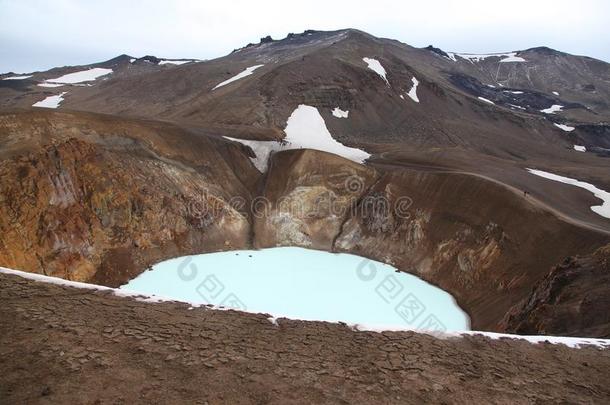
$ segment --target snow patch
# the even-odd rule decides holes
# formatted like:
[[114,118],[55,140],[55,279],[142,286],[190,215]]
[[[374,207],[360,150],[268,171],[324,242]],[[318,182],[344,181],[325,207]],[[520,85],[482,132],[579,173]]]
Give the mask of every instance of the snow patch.
[[581,152],[586,152],[586,147],[584,146],[575,145],[573,146],[574,150]]
[[526,62],[526,60],[524,58],[516,56],[516,54],[514,53],[508,55],[508,57],[501,60],[500,61],[501,63],[512,62]]
[[22,80],[27,79],[33,76],[31,75],[24,75],[22,76],[13,76],[4,78],[1,80]]
[[549,114],[553,114],[556,112],[561,112],[564,106],[555,104],[550,107],[546,109],[540,110],[542,113]]
[[274,152],[282,149],[282,145],[276,141],[261,141],[240,139],[223,136],[223,138],[243,144],[251,148],[256,157],[250,158],[256,168],[262,173],[266,171],[270,155]]
[[591,184],[574,179],[539,170],[531,169],[528,168],[527,171],[535,175],[551,180],[563,183],[582,188],[594,194],[598,198],[602,200],[604,204],[597,206],[592,206],[591,210],[603,217],[610,218],[610,193],[600,189]]
[[390,85],[386,77],[386,71],[379,61],[371,58],[366,57],[362,59],[367,64],[369,69],[373,70],[376,73],[385,81],[388,86],[390,86]]
[[64,84],[60,83],[41,83],[37,85],[40,87],[53,88],[64,86]]
[[496,104],[492,101],[485,98],[479,96],[478,99],[485,102],[490,104],[494,105]]
[[492,332],[474,331],[464,331],[446,332],[419,330],[408,329],[403,326],[398,326],[386,325],[380,326],[376,325],[357,324],[353,325],[349,325],[353,330],[380,333],[391,331],[396,332],[400,332],[413,331],[431,335],[440,339],[459,338],[466,336],[472,336],[481,335],[494,340],[502,339],[523,340],[532,344],[546,343],[555,344],[563,344],[571,348],[577,349],[588,345],[602,348],[606,348],[610,347],[610,339],[571,337],[536,335],[516,335]]
[[332,111],[332,115],[338,118],[348,118],[349,112],[347,109],[346,111],[339,109],[341,108],[337,107],[333,110]]
[[162,60],[157,64],[161,65],[165,65],[169,64],[174,65],[180,65],[188,63],[195,62],[195,60],[171,60],[166,59]]
[[461,333],[450,333],[447,335],[460,336],[471,335],[469,336],[481,335],[495,340],[500,339],[524,340],[530,343],[535,344],[543,343],[547,342],[553,344],[562,344],[572,348],[579,348],[590,345],[602,348],[610,347],[610,339],[585,338],[575,337],[549,336],[545,336],[539,335],[535,336],[531,335],[515,335],[491,332],[470,331],[466,331]]
[[412,83],[413,85],[409,92],[407,94],[412,100],[418,103],[420,102],[417,95],[417,87],[419,83],[419,82],[414,76],[412,79]]
[[559,93],[555,91],[552,92],[552,94],[556,95],[554,96],[559,96]]
[[80,83],[84,82],[93,81],[100,77],[113,73],[113,69],[99,68],[94,68],[86,70],[75,72],[67,74],[55,79],[50,79],[45,82],[52,83],[58,83],[69,84]]
[[323,118],[315,107],[305,105],[301,104],[295,109],[289,118],[285,129],[286,137],[284,139],[289,149],[304,148],[314,149],[336,154],[359,163],[370,157],[370,155],[362,150],[348,147],[334,140],[331,135],[326,126]]
[[285,130],[286,136],[282,142],[272,141],[261,141],[247,140],[225,137],[227,139],[238,142],[251,147],[256,156],[252,160],[256,167],[262,172],[266,171],[268,164],[268,160],[271,153],[282,150],[305,149],[311,149],[323,151],[338,155],[358,163],[363,163],[366,159],[370,157],[370,154],[360,149],[348,147],[336,141],[329,132],[323,118],[315,107],[304,105],[299,105],[293,112],[289,118]]
[[32,107],[51,108],[58,108],[63,100],[63,96],[68,92],[62,92],[61,94],[57,95],[49,96],[42,100],[32,105]]
[[464,59],[466,59],[473,63],[482,61],[488,58],[494,57],[503,58],[499,62],[505,63],[506,62],[527,62],[524,58],[516,56],[516,52],[510,52],[508,53],[502,53],[480,54],[458,53],[456,55]]
[[216,85],[212,90],[214,90],[218,88],[243,78],[253,74],[255,70],[265,65],[261,64],[257,65],[246,68],[245,70],[231,78]]
[[574,130],[576,128],[574,127],[569,126],[562,124],[554,123],[555,126],[561,129],[566,132],[570,132]]

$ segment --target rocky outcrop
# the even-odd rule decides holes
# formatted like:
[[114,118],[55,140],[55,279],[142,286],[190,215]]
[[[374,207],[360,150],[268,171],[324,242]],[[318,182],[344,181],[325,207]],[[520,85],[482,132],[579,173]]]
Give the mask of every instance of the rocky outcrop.
[[258,248],[277,246],[297,246],[332,251],[335,239],[341,231],[341,226],[365,190],[375,181],[377,174],[374,170],[328,153],[310,150],[294,150],[276,154],[271,160],[262,195],[253,205],[254,229],[254,245]]
[[610,244],[590,255],[579,257],[567,257],[561,265],[556,266],[540,281],[533,287],[529,296],[513,307],[503,320],[502,329],[519,334],[541,334],[575,336],[579,335],[606,338],[610,337],[610,296],[607,289],[610,284]]
[[[231,191],[239,190],[247,199],[248,193],[218,152],[211,148],[206,149],[204,160],[215,168],[199,167],[191,162],[177,160],[188,146],[172,147],[170,128],[165,134],[166,140],[160,139],[154,129],[128,122],[114,120],[108,123],[88,117],[86,127],[71,115],[54,116],[51,124],[45,112],[29,122],[20,119],[30,116],[16,116],[10,120],[6,119],[2,141],[23,150],[3,149],[4,156],[14,154],[0,162],[0,265],[80,281],[93,281],[108,285],[116,285],[125,282],[154,262],[174,256],[197,252],[241,248],[249,245],[250,224],[247,216],[231,206]],[[29,133],[30,138],[21,143],[15,141]],[[189,136],[178,131],[182,141],[186,141]],[[123,129],[131,135],[117,135]]]
[[[527,294],[532,285],[545,275],[536,265],[560,260],[561,252],[583,252],[603,243],[608,237],[567,224],[549,213],[535,207],[520,194],[485,179],[454,173],[436,173],[413,170],[403,170],[385,174],[361,199],[356,214],[347,220],[335,244],[335,250],[358,254],[392,264],[403,271],[410,272],[450,292],[471,317],[473,329],[501,329],[496,324],[511,306]],[[383,201],[390,208],[370,208],[371,201]]]

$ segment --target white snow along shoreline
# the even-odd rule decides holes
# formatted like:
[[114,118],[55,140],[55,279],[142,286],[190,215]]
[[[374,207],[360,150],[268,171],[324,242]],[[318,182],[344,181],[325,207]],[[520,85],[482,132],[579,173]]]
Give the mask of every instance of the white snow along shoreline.
[[238,80],[251,75],[255,72],[254,71],[263,66],[265,65],[261,64],[257,65],[246,68],[245,70],[229,79],[222,82],[215,86],[212,90],[214,90]]
[[[563,344],[571,348],[578,348],[586,346],[593,346],[601,348],[610,348],[610,339],[605,339],[570,337],[542,336],[526,336],[505,334],[488,332],[470,331],[443,333],[438,333],[422,331],[417,331],[420,333],[427,333],[441,339],[448,338],[458,338],[468,335],[482,335],[494,339],[505,339],[524,340],[533,344],[548,342],[552,344]],[[74,288],[84,289],[96,291],[107,291],[119,297],[127,297],[132,298],[138,301],[150,303],[171,302],[175,302],[176,300],[166,298],[152,295],[144,295],[140,293],[133,293],[113,288],[79,282],[70,281],[59,278],[0,267],[0,273],[16,276],[34,281]],[[387,331],[414,331],[403,326],[373,326],[361,324],[347,325],[352,329],[358,331],[382,332]],[[236,310],[230,308],[215,306],[209,308],[213,310]],[[273,324],[277,324],[279,318],[271,316],[268,320]],[[191,304],[191,308],[205,306],[199,303],[186,303]]]
[[527,168],[526,170],[532,174],[551,180],[563,183],[582,188],[594,194],[595,196],[603,201],[602,205],[590,207],[592,211],[606,218],[610,218],[610,193],[598,188],[592,184],[570,178],[539,170]]

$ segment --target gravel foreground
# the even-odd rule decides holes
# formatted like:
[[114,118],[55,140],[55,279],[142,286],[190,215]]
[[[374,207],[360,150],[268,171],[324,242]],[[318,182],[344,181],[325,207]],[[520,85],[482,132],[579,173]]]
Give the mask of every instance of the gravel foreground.
[[276,326],[266,316],[188,307],[179,303],[146,303],[109,294],[37,282],[6,274],[0,276],[0,404],[70,403],[75,404],[175,403],[219,404],[310,403],[547,403],[608,403],[610,399],[610,350],[591,347],[574,350],[562,345],[534,344],[512,340],[493,340],[480,336],[446,339],[410,332],[358,332],[339,324],[279,320]]

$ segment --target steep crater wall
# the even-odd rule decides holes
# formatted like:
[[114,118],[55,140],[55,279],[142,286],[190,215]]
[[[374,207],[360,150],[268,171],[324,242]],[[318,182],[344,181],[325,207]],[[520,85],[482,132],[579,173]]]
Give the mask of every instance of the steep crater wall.
[[[473,329],[502,330],[501,320],[510,308],[526,296],[534,284],[545,276],[551,267],[569,255],[589,253],[610,240],[607,235],[587,230],[565,222],[535,204],[530,198],[491,181],[467,174],[430,172],[415,170],[396,170],[390,173],[379,170],[364,169],[350,162],[344,162],[338,167],[335,157],[329,158],[319,151],[289,151],[274,155],[262,193],[268,205],[266,215],[254,215],[254,245],[258,247],[289,245],[352,253],[391,264],[403,271],[410,272],[450,292],[471,317]],[[293,201],[298,196],[298,215],[286,209],[285,200]]]
[[[570,255],[587,254],[610,241],[607,235],[571,225],[536,205],[534,201],[499,184],[471,175],[404,169],[392,170],[360,165],[328,153],[309,150],[290,150],[273,155],[267,172],[263,177],[254,169],[245,150],[222,140],[189,133],[165,124],[123,120],[105,116],[64,113],[32,112],[0,115],[0,266],[111,286],[122,285],[156,262],[182,255],[252,247],[295,246],[338,252],[347,252],[389,263],[404,271],[412,273],[450,292],[470,315],[473,329],[502,330],[533,330],[542,323],[536,320],[529,326],[519,326],[519,321],[536,312],[530,308],[520,309],[534,286],[543,280],[551,267]],[[543,331],[547,333],[569,332],[548,321]],[[510,310],[519,315],[509,323],[504,318]],[[587,330],[596,331],[595,321],[586,323]]]

